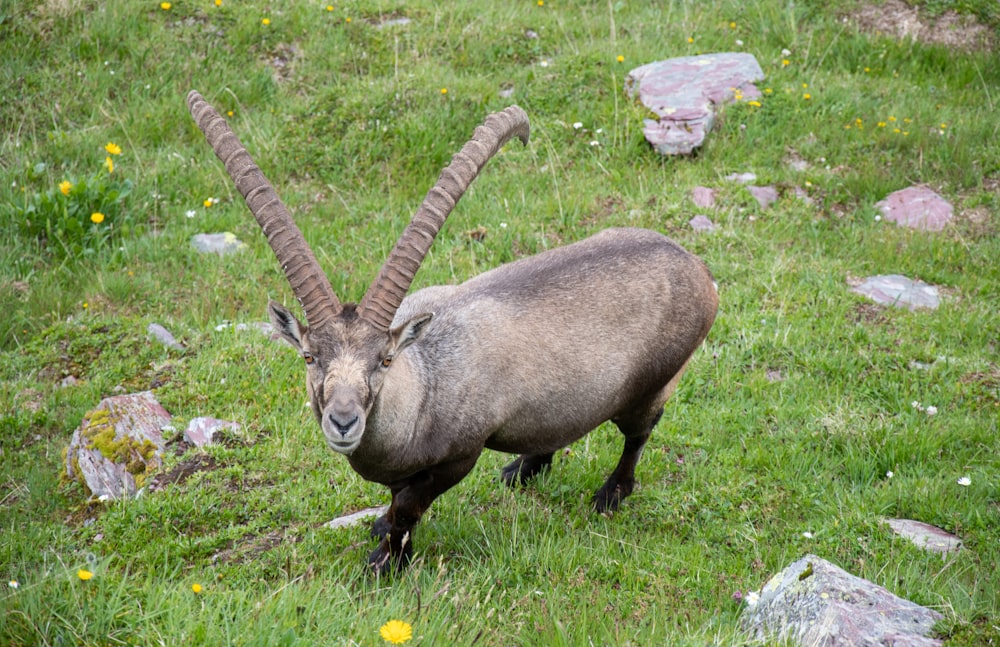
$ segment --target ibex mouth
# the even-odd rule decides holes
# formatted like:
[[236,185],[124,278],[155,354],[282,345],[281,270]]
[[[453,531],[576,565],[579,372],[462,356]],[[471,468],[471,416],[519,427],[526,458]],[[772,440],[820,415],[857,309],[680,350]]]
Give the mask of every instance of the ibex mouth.
[[329,448],[336,452],[349,456],[357,449],[360,444],[360,438],[348,440],[342,440],[336,441],[329,438],[326,439]]

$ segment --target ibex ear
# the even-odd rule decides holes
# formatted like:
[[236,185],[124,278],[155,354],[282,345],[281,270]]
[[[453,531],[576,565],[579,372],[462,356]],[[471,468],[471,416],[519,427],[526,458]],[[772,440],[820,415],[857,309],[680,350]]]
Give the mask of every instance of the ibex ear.
[[282,305],[272,300],[268,303],[268,310],[272,324],[276,332],[284,339],[294,347],[301,352],[303,349],[302,338],[306,329],[289,310]]
[[392,341],[391,355],[397,354],[422,336],[427,324],[431,321],[434,313],[423,313],[413,317],[403,324],[390,330],[390,334]]

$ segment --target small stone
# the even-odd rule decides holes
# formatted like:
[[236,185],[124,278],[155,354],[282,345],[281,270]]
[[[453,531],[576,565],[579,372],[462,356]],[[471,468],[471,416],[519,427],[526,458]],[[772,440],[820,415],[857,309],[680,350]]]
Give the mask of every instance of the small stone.
[[936,309],[940,302],[937,287],[899,275],[880,275],[866,278],[860,285],[850,288],[854,292],[863,295],[881,304],[907,308],[913,310],[921,308]]
[[960,538],[932,525],[917,521],[905,519],[884,519],[885,523],[890,526],[894,533],[909,540],[915,545],[922,549],[932,552],[944,553],[955,552],[961,549],[962,543]]
[[368,519],[380,517],[385,514],[389,506],[381,506],[366,509],[361,511],[339,517],[323,524],[325,528],[334,529],[356,526]]
[[728,181],[734,181],[743,184],[748,184],[757,180],[757,176],[751,172],[746,172],[742,173],[733,173],[724,177]]
[[192,239],[192,244],[199,252],[206,253],[216,253],[220,255],[224,255],[240,251],[246,247],[245,243],[237,239],[235,235],[229,232],[206,234],[197,234]]
[[74,375],[69,375],[62,379],[60,383],[60,388],[67,388],[75,386],[78,384],[78,380]]
[[715,190],[701,186],[696,186],[691,191],[692,200],[697,207],[702,208],[713,208],[715,205]]
[[234,431],[238,431],[242,428],[239,423],[208,417],[198,417],[191,420],[183,433],[183,439],[188,443],[200,448],[212,443],[214,435],[220,430],[229,429]]
[[716,229],[716,225],[705,215],[697,215],[689,221],[689,225],[696,231],[712,231]]
[[173,335],[167,329],[161,325],[156,323],[150,323],[147,328],[148,334],[165,346],[174,350],[185,350],[184,346],[177,342]]
[[914,186],[892,193],[875,205],[886,219],[894,222],[899,225],[921,230],[932,231],[941,231],[951,219],[953,214],[953,206],[929,188],[921,186]]
[[774,202],[778,200],[778,192],[773,186],[760,186],[748,185],[747,188],[749,191],[757,201],[762,210],[767,208]]
[[748,605],[741,619],[743,626],[756,640],[801,645],[907,645],[913,647],[933,647],[943,644],[938,640],[930,637],[934,624],[942,618],[941,614],[899,597],[882,587],[850,574],[816,555],[806,555],[771,578],[760,591],[756,604]]

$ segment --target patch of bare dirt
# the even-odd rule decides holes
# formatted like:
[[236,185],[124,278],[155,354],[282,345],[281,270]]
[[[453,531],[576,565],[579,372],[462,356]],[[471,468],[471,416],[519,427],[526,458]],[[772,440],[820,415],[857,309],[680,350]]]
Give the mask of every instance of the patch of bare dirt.
[[211,558],[212,563],[233,564],[242,564],[255,561],[262,554],[286,542],[297,543],[303,538],[289,529],[283,530],[276,530],[263,535],[247,535],[214,554]]
[[978,22],[974,16],[958,14],[954,11],[948,11],[936,17],[922,16],[918,8],[907,4],[901,0],[887,0],[881,4],[864,4],[849,18],[853,20],[863,32],[894,37],[901,40],[910,40],[921,43],[942,45],[951,48],[967,50],[993,50],[996,45],[996,36],[990,28]]
[[187,460],[183,461],[167,472],[156,475],[150,485],[150,491],[155,491],[160,490],[171,484],[181,484],[196,473],[204,471],[210,471],[216,469],[216,463],[213,457],[206,455],[199,455]]

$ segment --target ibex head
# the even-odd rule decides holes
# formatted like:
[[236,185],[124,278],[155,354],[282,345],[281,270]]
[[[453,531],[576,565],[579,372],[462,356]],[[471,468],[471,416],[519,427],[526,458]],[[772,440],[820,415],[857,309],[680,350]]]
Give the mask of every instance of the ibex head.
[[349,455],[361,444],[366,418],[379,393],[384,378],[398,354],[419,338],[433,313],[419,314],[391,329],[392,320],[440,227],[483,166],[514,135],[527,144],[529,130],[527,116],[517,105],[491,115],[445,169],[427,195],[359,304],[341,304],[307,243],[275,191],[222,117],[194,90],[186,97],[189,111],[231,177],[261,227],[305,313],[306,327],[288,309],[273,301],[268,305],[271,319],[277,331],[300,352],[307,366],[307,388],[312,406],[330,448]]

